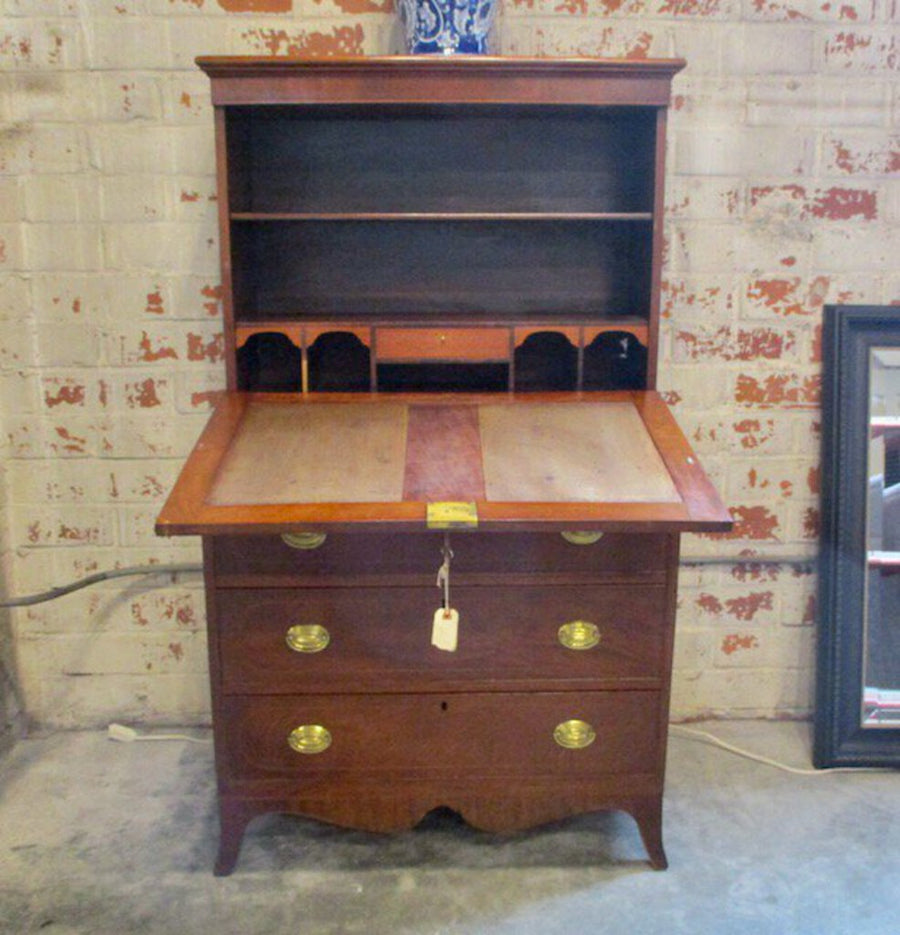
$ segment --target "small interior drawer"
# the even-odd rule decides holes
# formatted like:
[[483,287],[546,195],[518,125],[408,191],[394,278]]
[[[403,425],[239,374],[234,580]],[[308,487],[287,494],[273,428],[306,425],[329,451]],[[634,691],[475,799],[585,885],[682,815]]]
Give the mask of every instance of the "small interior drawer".
[[380,328],[377,333],[378,359],[384,361],[453,360],[476,361],[505,360],[509,358],[511,337],[509,328]]

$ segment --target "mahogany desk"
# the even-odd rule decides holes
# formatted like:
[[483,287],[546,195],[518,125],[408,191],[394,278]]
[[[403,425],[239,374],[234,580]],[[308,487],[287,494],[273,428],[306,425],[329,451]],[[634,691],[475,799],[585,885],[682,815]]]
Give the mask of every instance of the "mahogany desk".
[[[447,805],[484,830],[512,830],[595,809],[623,809],[636,818],[653,867],[665,868],[661,823],[667,724],[680,531],[725,530],[731,521],[667,409],[654,391],[612,393],[289,395],[225,393],[158,520],[158,533],[203,535],[213,714],[221,824],[217,874],[233,870],[246,822],[264,812],[285,810],[364,830],[411,828],[432,808]],[[459,613],[458,648],[448,653],[431,645],[431,625],[443,593],[434,585],[447,536],[451,550],[451,604]]]

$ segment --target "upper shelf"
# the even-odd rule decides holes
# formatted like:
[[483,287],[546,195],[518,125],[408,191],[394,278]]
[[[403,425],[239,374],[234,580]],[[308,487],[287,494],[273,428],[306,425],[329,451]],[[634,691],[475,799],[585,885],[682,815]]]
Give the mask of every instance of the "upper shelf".
[[395,221],[400,222],[433,221],[553,221],[644,222],[653,220],[652,212],[617,213],[613,212],[531,212],[527,211],[469,212],[451,212],[447,211],[427,212],[366,212],[362,211],[341,213],[329,212],[238,212],[231,213],[231,220],[237,222],[315,221]]
[[449,109],[445,106],[377,107],[296,107],[228,108],[225,122],[228,151],[228,196],[232,217],[331,216],[354,214],[366,217],[514,217],[559,219],[571,216],[608,219],[650,216],[654,206],[656,113],[632,108],[610,112],[582,107],[469,107]]

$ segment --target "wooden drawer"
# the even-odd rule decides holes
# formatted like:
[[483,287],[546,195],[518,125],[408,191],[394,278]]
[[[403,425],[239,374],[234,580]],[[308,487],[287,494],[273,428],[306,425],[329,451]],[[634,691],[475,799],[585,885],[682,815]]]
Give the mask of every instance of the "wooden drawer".
[[[213,561],[213,577],[221,586],[234,587],[345,582],[352,585],[386,582],[432,583],[441,559],[442,532],[392,533],[329,534],[321,546],[308,550],[291,548],[277,536],[225,536],[208,539]],[[606,579],[662,580],[669,557],[672,537],[656,534],[607,534],[592,545],[571,545],[558,533],[484,533],[456,531],[451,533],[454,580],[491,583],[500,575],[525,580],[536,575]]]
[[[375,695],[226,698],[218,736],[231,779],[250,780],[315,777],[352,771],[358,779],[374,773],[393,773],[406,779],[430,775],[473,776],[559,777],[561,782],[603,774],[655,773],[659,766],[659,693],[626,691],[585,693],[506,693]],[[553,738],[557,727],[575,719],[589,724],[597,738],[583,749],[566,749]],[[331,744],[320,753],[297,753],[288,742],[293,732],[303,726],[325,727]]]
[[[659,686],[664,660],[666,591],[660,587],[593,586],[577,587],[462,587],[453,589],[453,603],[460,613],[459,645],[456,652],[444,652],[430,646],[431,626],[440,595],[438,588],[294,589],[231,590],[224,593],[217,614],[223,691],[234,693],[272,693],[304,691],[354,692],[362,690],[399,690],[426,691],[487,681],[495,687],[538,686],[541,680],[574,680],[628,687]],[[588,648],[567,648],[560,639],[560,626],[579,620],[596,626],[600,642]],[[330,640],[324,649],[303,644],[310,631],[293,631],[301,646],[292,650],[287,639],[290,627],[323,627]]]
[[508,328],[444,328],[438,329],[430,328],[380,328],[377,333],[378,358],[382,361],[458,360],[473,361],[507,360],[510,355],[510,333]]

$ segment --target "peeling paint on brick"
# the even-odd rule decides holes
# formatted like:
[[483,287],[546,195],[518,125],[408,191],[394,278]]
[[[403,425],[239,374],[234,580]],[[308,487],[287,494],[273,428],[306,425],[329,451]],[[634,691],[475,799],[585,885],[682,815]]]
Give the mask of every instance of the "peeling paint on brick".
[[870,176],[900,174],[900,137],[887,138],[883,144],[866,149],[861,148],[853,149],[846,143],[836,140],[831,141],[834,167],[850,175],[863,174]]
[[62,404],[71,405],[83,406],[85,399],[86,389],[85,385],[73,384],[60,385],[55,395],[47,390],[44,397],[45,403],[48,408],[54,408]]
[[835,187],[808,192],[804,186],[797,184],[755,187],[750,189],[749,200],[751,208],[764,207],[776,208],[780,205],[789,204],[795,205],[799,219],[815,218],[821,220],[841,221],[854,219],[873,220],[878,216],[877,193],[869,189],[855,189]]
[[145,330],[139,343],[140,353],[139,359],[145,362],[155,362],[164,359],[177,359],[178,355],[174,348],[165,346],[156,348],[152,347],[152,340]]
[[808,472],[807,477],[807,485],[811,494],[815,495],[819,495],[821,491],[820,478],[820,474],[821,472],[819,467],[811,467]]
[[726,655],[731,655],[738,651],[755,649],[759,647],[759,639],[754,635],[728,634],[723,640],[721,648],[722,652]]
[[126,401],[130,408],[152,408],[161,405],[157,392],[157,385],[155,379],[149,378],[127,386]]
[[764,423],[767,428],[763,429],[763,423],[758,419],[745,419],[734,423],[734,430],[740,437],[740,446],[746,449],[755,449],[773,437],[774,431],[774,423],[770,419]]
[[268,53],[273,56],[282,55],[297,56],[301,55],[316,56],[348,55],[353,56],[363,55],[364,32],[361,25],[332,28],[331,34],[301,30],[290,34],[285,29],[251,29],[243,34],[243,38],[259,51]]
[[729,508],[735,525],[729,533],[714,533],[700,534],[709,538],[740,539],[756,540],[760,541],[779,540],[774,531],[780,528],[779,519],[764,505],[738,506]]
[[820,401],[821,385],[821,378],[819,374],[804,376],[796,374],[774,374],[761,378],[743,374],[737,378],[735,401],[740,404],[758,405],[763,407],[778,406],[789,408],[817,407]]
[[251,12],[274,13],[290,12],[293,8],[293,0],[217,0],[221,8],[229,12]]
[[697,605],[705,612],[713,615],[717,615],[721,614],[723,608],[721,602],[713,595],[705,593],[699,595],[696,601]]
[[732,566],[731,574],[734,579],[741,582],[752,581],[759,582],[764,581],[768,581],[772,582],[777,581],[780,576],[780,565],[773,563],[744,563]]
[[752,620],[760,610],[772,610],[774,596],[772,591],[752,592],[745,596],[730,599],[725,602],[727,613],[739,620]]
[[830,278],[826,276],[818,276],[807,282],[799,277],[781,278],[757,278],[748,286],[746,294],[750,301],[783,316],[797,315],[806,316],[820,313],[825,301],[830,285]]
[[147,294],[146,301],[145,312],[152,314],[164,314],[165,310],[163,305],[163,301],[158,285],[155,291]]
[[811,539],[818,539],[820,530],[820,514],[818,509],[811,507],[805,510],[803,514],[803,533],[806,538]]
[[201,290],[201,295],[209,301],[203,302],[203,307],[209,315],[214,316],[218,314],[223,292],[221,285],[212,286],[206,284]]
[[221,394],[221,391],[205,391],[191,393],[190,402],[192,408],[202,408],[211,407],[216,401]]
[[187,359],[191,361],[207,360],[211,362],[216,362],[224,359],[224,335],[220,333],[214,336],[211,340],[207,341],[200,335],[189,333],[187,337]]
[[51,448],[69,453],[85,453],[86,439],[73,435],[65,427],[55,427],[55,434],[62,440],[63,444],[51,443]]
[[697,335],[687,331],[676,331],[675,339],[683,353],[692,360],[711,358],[729,361],[778,360],[795,346],[795,334],[790,331],[782,333],[772,329],[760,328],[750,330],[740,329],[736,331],[726,324],[710,334]]

